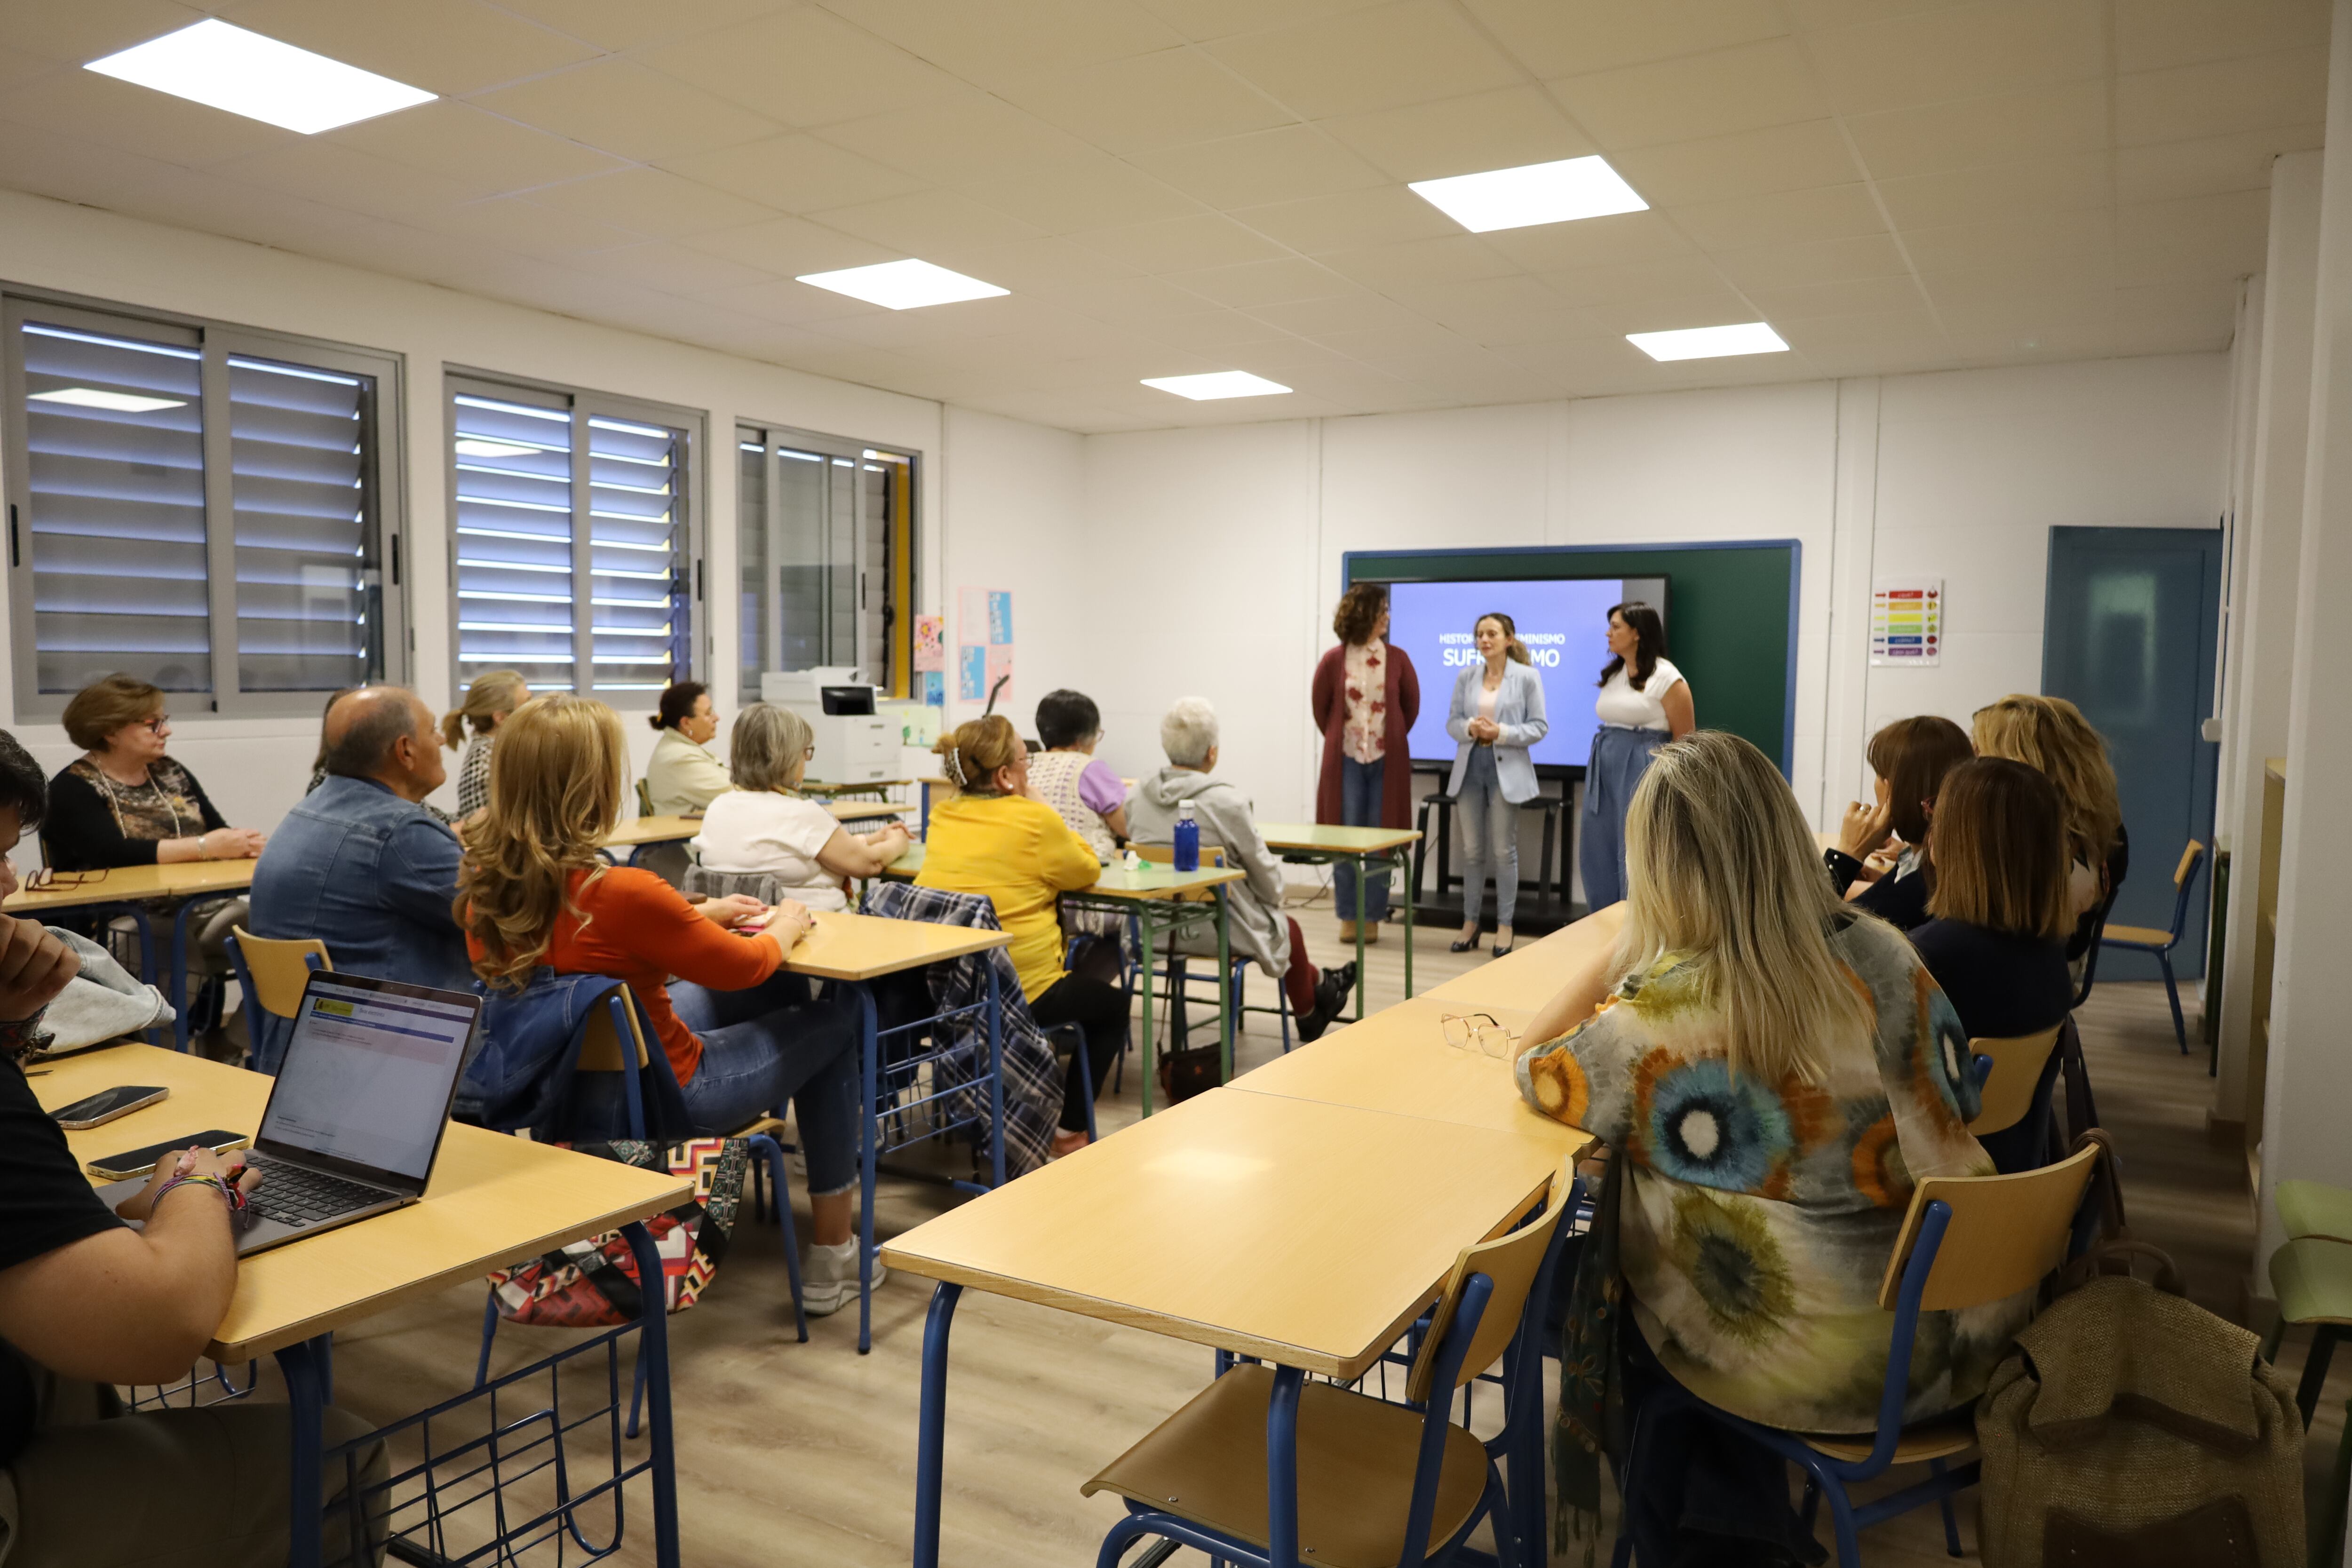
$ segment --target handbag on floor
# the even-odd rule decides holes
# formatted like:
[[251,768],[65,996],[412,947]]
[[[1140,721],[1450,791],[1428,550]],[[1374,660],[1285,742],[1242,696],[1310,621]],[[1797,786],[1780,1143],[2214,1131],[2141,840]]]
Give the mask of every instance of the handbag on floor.
[[[2206,1568],[2302,1568],[2305,1547],[2302,1457],[2305,1436],[2290,1382],[2260,1359],[2258,1336],[2186,1300],[2172,1260],[2150,1247],[2114,1238],[2079,1258],[2059,1275],[2057,1300],[2023,1331],[1994,1373],[1975,1413],[1981,1460],[1979,1552],[1986,1568],[2116,1568],[2177,1563]],[[2128,1271],[2133,1258],[2157,1264],[2153,1285]]]
[[[649,1142],[627,1141],[572,1145],[578,1152],[696,1180],[695,1195],[688,1203],[646,1222],[662,1260],[667,1311],[675,1314],[692,1306],[709,1284],[724,1258],[740,1203],[750,1153],[746,1138],[705,1138],[663,1147]],[[579,1328],[609,1327],[637,1321],[642,1299],[635,1256],[617,1230],[573,1243],[488,1277],[501,1319],[523,1324]]]

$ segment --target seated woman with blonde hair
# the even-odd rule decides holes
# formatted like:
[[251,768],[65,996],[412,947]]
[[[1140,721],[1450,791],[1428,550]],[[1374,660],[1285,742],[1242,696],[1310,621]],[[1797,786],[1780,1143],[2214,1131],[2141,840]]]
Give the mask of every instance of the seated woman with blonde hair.
[[756,702],[739,712],[730,732],[728,769],[734,788],[709,800],[701,831],[692,841],[705,868],[716,872],[772,874],[789,897],[817,911],[847,910],[843,880],[876,877],[903,852],[911,839],[904,825],[895,819],[867,835],[852,834],[821,804],[796,795],[814,742],[808,721],[788,709]]
[[[703,1135],[725,1135],[791,1100],[806,1160],[814,1233],[803,1288],[806,1311],[830,1313],[858,1291],[858,1268],[851,1226],[856,1181],[857,1033],[845,1009],[810,1004],[804,981],[780,966],[814,920],[802,904],[786,900],[769,912],[756,900],[725,897],[693,905],[651,870],[607,865],[598,848],[618,822],[629,755],[620,717],[606,705],[565,691],[529,700],[498,725],[498,758],[484,814],[463,824],[456,906],[476,973],[485,984],[520,990],[541,965],[562,973],[610,975],[626,982],[644,1008],[680,1086],[688,1112]],[[583,1097],[603,1095],[612,1128],[619,1127],[617,1075],[596,1075]]]
[[[1980,1104],[1958,1023],[1902,934],[1836,898],[1790,787],[1757,747],[1731,734],[1700,731],[1660,749],[1629,803],[1626,889],[1614,951],[1596,953],[1530,1024],[1517,1070],[1523,1095],[1541,1112],[1595,1134],[1622,1163],[1620,1202],[1595,1226],[1613,1226],[1631,1315],[1598,1317],[1581,1292],[1570,1310],[1570,1335],[1614,1324],[1629,1421],[1672,1378],[1713,1405],[1768,1426],[1849,1434],[1874,1429],[1894,1318],[1876,1305],[1880,1281],[1918,1178],[1991,1173],[1991,1163],[1966,1128]],[[1641,1562],[1735,1561],[1733,1535],[1808,1560],[1814,1551],[1790,1508],[1782,1461],[1715,1423],[1680,1410],[1641,1425],[1626,1519]],[[2031,1306],[2025,1297],[1992,1309],[1921,1315],[1906,1421],[1965,1406],[1978,1395]],[[1572,1402],[1562,1419],[1594,1421]]]
[[2103,737],[2074,703],[2064,699],[2021,693],[2009,695],[1974,713],[1970,731],[1977,753],[2018,761],[2046,775],[2056,787],[2065,809],[2073,860],[2069,878],[2070,901],[2075,922],[2065,947],[2070,963],[2084,961],[2128,870],[2129,850],[2115,772]]

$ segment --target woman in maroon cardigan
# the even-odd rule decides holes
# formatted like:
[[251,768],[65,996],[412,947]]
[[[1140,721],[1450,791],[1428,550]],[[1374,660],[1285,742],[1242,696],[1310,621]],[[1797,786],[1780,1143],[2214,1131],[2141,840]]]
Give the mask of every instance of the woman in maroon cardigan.
[[[1341,645],[1327,651],[1317,667],[1311,688],[1312,714],[1325,739],[1317,804],[1318,823],[1402,828],[1410,826],[1412,774],[1407,736],[1421,706],[1417,677],[1408,655],[1388,644],[1389,609],[1385,586],[1361,583],[1346,590],[1332,623]],[[1336,869],[1335,893],[1342,942],[1357,936],[1357,867],[1343,860]],[[1390,880],[1385,870],[1368,879],[1362,894],[1366,941],[1375,941],[1387,910]]]

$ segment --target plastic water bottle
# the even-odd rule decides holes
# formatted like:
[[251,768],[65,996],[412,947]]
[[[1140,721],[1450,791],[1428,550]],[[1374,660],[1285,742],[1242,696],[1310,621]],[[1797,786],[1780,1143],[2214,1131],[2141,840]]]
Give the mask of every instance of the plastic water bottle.
[[1196,872],[1200,866],[1200,833],[1192,805],[1188,803],[1180,806],[1173,831],[1173,857],[1175,869],[1181,872]]

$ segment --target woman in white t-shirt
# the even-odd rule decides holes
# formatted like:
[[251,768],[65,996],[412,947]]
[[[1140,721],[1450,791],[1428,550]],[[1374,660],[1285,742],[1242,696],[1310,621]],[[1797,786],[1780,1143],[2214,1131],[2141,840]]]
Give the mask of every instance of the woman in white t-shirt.
[[729,769],[735,788],[713,798],[706,808],[702,830],[693,840],[703,866],[715,871],[768,873],[779,879],[782,895],[818,911],[847,910],[842,880],[877,876],[906,849],[910,836],[897,819],[871,834],[853,835],[822,805],[793,794],[813,754],[814,733],[804,718],[786,709],[756,702],[740,712],[730,733]]
[[1601,671],[1596,713],[1599,721],[1588,765],[1579,842],[1579,863],[1588,909],[1596,910],[1622,900],[1625,895],[1625,822],[1628,806],[1657,749],[1696,728],[1694,704],[1688,682],[1667,658],[1664,623],[1654,607],[1634,600],[1613,606],[1609,613],[1608,644],[1612,658]]

